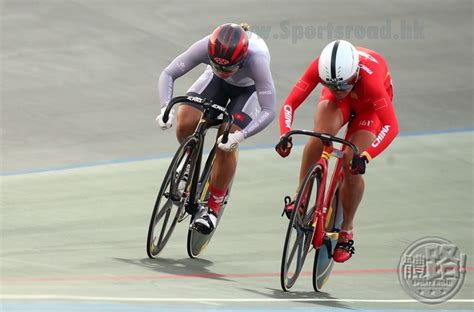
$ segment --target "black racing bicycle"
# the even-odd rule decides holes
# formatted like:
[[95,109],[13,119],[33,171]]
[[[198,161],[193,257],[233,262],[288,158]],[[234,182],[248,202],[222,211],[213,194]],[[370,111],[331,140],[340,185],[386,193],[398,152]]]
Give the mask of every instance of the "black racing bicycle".
[[[176,225],[191,216],[187,236],[187,250],[189,257],[194,258],[199,256],[209,243],[216,229],[209,234],[203,234],[194,227],[194,218],[199,209],[200,205],[206,205],[209,197],[208,186],[216,152],[217,144],[212,148],[201,171],[201,166],[203,159],[204,141],[208,128],[218,128],[222,123],[227,122],[223,135],[222,144],[227,142],[230,129],[234,121],[232,114],[228,112],[226,108],[204,98],[193,96],[179,96],[172,99],[168,105],[163,118],[164,123],[168,121],[171,108],[178,103],[194,103],[203,107],[201,118],[193,134],[182,143],[175,154],[164,178],[155,203],[149,226],[147,240],[147,253],[150,258],[156,258],[163,249],[170,238]],[[222,216],[229,197],[232,181],[217,216],[217,226]]]

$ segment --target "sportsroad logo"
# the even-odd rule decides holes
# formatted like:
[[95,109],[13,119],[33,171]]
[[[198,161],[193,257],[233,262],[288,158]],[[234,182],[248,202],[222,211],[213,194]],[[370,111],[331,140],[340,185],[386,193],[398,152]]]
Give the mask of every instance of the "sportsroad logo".
[[287,20],[283,20],[277,25],[253,25],[250,30],[257,34],[265,40],[288,40],[295,44],[302,40],[327,40],[344,39],[349,40],[354,39],[361,40],[365,39],[374,40],[421,40],[425,38],[424,31],[424,27],[418,19],[412,21],[403,19],[397,20],[387,19],[384,23],[377,25],[372,24],[368,25],[340,25],[332,23],[328,23],[320,25],[309,25],[293,24]]
[[398,269],[400,284],[407,294],[419,301],[425,303],[433,304],[445,302],[456,295],[463,285],[466,272],[466,267],[467,257],[456,245],[445,239],[437,237],[426,237],[412,243],[403,253],[400,260]]

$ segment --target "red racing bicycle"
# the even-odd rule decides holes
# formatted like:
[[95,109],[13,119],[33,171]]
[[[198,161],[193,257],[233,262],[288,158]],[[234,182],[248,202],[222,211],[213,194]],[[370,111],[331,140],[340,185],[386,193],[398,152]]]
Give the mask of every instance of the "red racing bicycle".
[[[340,196],[340,187],[344,177],[342,163],[345,147],[348,146],[354,153],[354,160],[359,154],[358,147],[346,140],[331,135],[304,130],[293,130],[285,134],[279,142],[285,150],[291,136],[300,134],[320,138],[325,146],[321,159],[311,166],[298,190],[290,217],[283,250],[280,279],[282,289],[287,292],[295,283],[302,270],[306,257],[310,250],[311,246],[315,249],[312,278],[314,291],[319,292],[328,279],[334,264],[332,256],[337,241],[343,218],[343,213]],[[326,186],[329,173],[329,157],[336,157],[337,159],[327,191]],[[334,141],[343,144],[341,149],[333,148]],[[285,209],[291,201],[288,195],[285,199]],[[316,197],[311,205],[311,197],[313,193]]]

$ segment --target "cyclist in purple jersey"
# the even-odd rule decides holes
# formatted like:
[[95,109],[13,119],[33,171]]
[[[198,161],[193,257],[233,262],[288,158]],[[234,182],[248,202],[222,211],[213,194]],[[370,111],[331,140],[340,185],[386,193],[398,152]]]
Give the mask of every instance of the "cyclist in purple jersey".
[[[210,233],[215,228],[219,209],[235,172],[237,161],[235,152],[241,142],[247,138],[260,132],[272,122],[276,115],[277,109],[275,89],[270,68],[270,54],[267,46],[262,38],[248,30],[248,24],[223,24],[215,29],[213,33],[196,42],[183,53],[174,59],[163,71],[160,76],[158,86],[161,104],[161,114],[155,119],[163,130],[171,128],[175,113],[172,110],[168,122],[164,123],[162,118],[167,105],[173,96],[174,81],[198,65],[203,63],[209,65],[204,72],[190,88],[186,94],[203,97],[221,105],[225,105],[233,115],[235,121],[226,144],[221,143],[224,124],[219,130],[217,142],[218,148],[209,186],[210,195],[207,207],[201,207],[194,221],[206,233]],[[178,107],[176,135],[180,143],[193,133],[201,116],[201,107],[186,103]]]

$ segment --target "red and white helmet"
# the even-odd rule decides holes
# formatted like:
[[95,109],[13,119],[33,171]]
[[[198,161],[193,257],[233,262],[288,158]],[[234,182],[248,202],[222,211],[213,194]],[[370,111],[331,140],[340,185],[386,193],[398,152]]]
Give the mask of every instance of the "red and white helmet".
[[233,72],[237,71],[247,55],[249,43],[249,40],[245,30],[240,25],[229,23],[221,25],[214,30],[209,39],[208,48],[208,52],[210,63],[214,70],[221,72]]
[[359,55],[355,47],[350,42],[343,40],[337,40],[326,45],[321,54],[319,60],[319,66],[318,68],[321,81],[326,86],[334,90],[346,90],[352,88],[357,79],[359,71]]

